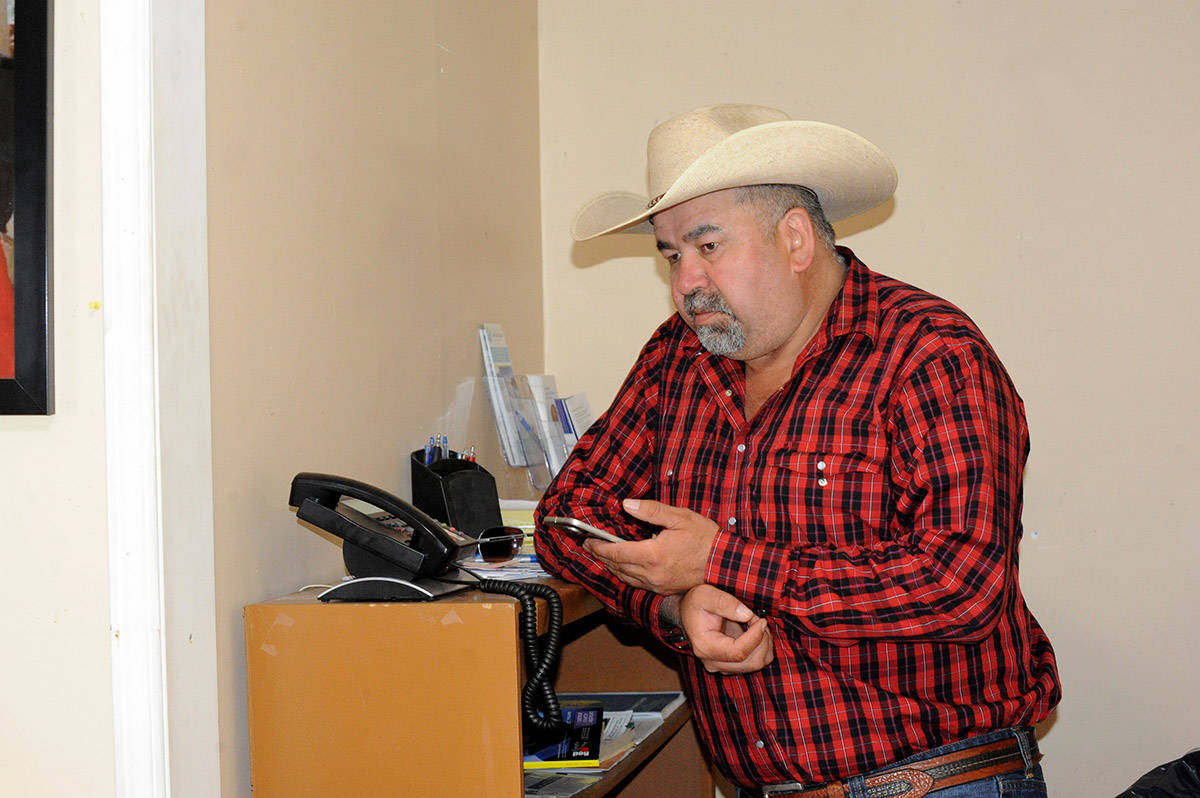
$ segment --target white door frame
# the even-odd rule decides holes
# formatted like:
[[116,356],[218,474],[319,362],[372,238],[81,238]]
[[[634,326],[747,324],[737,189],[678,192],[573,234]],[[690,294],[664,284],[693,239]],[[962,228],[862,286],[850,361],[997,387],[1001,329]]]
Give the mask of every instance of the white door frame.
[[117,794],[121,796],[212,796],[220,793],[214,593],[208,311],[203,0],[124,0],[100,3],[100,87],[106,440],[112,660]]

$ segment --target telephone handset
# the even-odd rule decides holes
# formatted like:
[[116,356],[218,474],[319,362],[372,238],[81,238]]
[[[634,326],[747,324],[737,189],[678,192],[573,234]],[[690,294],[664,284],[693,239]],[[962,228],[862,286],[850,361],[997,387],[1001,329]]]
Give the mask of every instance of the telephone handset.
[[[380,577],[401,576],[412,580],[446,573],[460,558],[472,554],[477,544],[474,539],[459,534],[405,501],[376,487],[348,478],[326,474],[303,472],[293,477],[289,505],[296,507],[299,518],[344,539],[343,555],[348,570],[354,577]],[[383,511],[383,517],[368,515],[342,503],[343,497],[360,500]]]

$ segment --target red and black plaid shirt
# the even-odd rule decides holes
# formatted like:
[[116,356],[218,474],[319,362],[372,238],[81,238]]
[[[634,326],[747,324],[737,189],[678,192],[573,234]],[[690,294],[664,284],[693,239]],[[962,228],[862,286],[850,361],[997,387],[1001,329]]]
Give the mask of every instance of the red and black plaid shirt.
[[[1029,446],[1022,402],[985,337],[958,308],[925,292],[871,271],[843,247],[849,273],[821,328],[797,360],[790,380],[748,423],[742,412],[745,382],[741,363],[706,352],[678,314],[663,324],[648,342],[611,406],[586,434],[543,498],[537,513],[577,517],[631,539],[654,533],[620,511],[623,497],[651,498],[695,511],[720,524],[704,578],[768,618],[776,647],[773,664],[745,676],[710,674],[681,647],[681,670],[702,736],[717,765],[735,782],[748,786],[793,781],[815,784],[864,773],[923,750],[985,731],[1042,720],[1060,697],[1054,652],[1018,590],[1017,549],[1021,535],[1022,473]],[[674,637],[657,618],[661,596],[622,584],[569,537],[540,529],[537,549],[547,569],[586,586],[615,614],[631,619],[669,645]]]

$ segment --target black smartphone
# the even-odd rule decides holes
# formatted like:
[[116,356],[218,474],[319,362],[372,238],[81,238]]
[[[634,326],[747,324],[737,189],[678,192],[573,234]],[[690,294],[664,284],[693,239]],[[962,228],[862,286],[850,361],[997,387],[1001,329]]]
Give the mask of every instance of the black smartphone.
[[545,524],[576,535],[590,536],[610,542],[624,542],[622,539],[606,531],[579,520],[573,518],[554,516],[549,516],[544,519]]

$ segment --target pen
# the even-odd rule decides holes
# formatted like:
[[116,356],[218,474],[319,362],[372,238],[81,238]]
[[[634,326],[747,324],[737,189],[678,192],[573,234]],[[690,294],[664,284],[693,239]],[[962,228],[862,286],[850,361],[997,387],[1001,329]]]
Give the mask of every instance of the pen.
[[451,457],[451,454],[448,442],[448,437],[445,433],[442,436],[442,456],[446,458]]
[[433,462],[433,458],[434,436],[430,436],[429,440],[425,446],[425,464],[429,465]]

